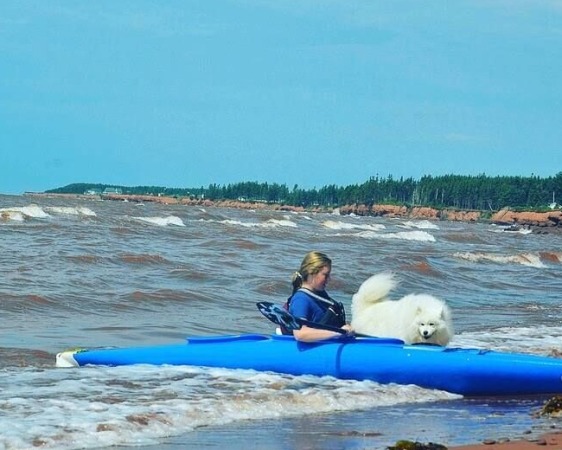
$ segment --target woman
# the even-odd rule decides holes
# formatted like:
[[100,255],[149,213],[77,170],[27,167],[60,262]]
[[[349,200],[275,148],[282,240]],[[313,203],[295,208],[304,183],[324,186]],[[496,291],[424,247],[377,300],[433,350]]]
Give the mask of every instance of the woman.
[[292,294],[288,301],[289,311],[295,317],[317,323],[339,327],[346,331],[346,335],[331,331],[313,328],[304,325],[298,330],[293,330],[293,335],[298,341],[311,342],[354,334],[351,326],[346,323],[344,306],[340,303],[330,298],[326,291],[326,286],[330,278],[332,263],[328,256],[320,252],[312,251],[305,255],[299,270],[293,274],[292,280],[293,290]]

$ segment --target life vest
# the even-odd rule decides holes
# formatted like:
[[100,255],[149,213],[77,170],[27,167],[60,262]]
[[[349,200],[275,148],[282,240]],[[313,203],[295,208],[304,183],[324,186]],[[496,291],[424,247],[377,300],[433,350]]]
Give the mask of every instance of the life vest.
[[[340,328],[346,324],[346,318],[345,309],[342,303],[333,299],[327,295],[326,297],[321,296],[306,288],[301,288],[296,292],[302,291],[314,300],[327,306],[325,312],[321,318],[317,321],[315,323],[332,326]],[[281,333],[285,335],[293,335],[292,329],[291,331],[280,325]],[[292,297],[291,295],[283,306],[288,312],[290,305]]]

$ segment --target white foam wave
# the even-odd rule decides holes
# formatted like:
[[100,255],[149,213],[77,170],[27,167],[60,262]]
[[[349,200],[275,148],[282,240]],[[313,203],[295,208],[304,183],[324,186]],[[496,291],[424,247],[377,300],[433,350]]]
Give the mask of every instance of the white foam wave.
[[324,227],[335,230],[361,230],[378,231],[383,230],[387,227],[381,224],[366,224],[356,223],[352,224],[344,222],[331,220],[327,220],[322,223]]
[[18,211],[12,211],[4,209],[0,209],[0,220],[3,221],[11,221],[22,222],[26,219],[25,218],[23,213]]
[[505,227],[506,226],[502,227],[497,227],[490,229],[490,231],[496,233],[517,234],[527,235],[532,233],[532,229],[528,228],[515,227],[511,226]]
[[555,327],[543,325],[539,325],[531,327],[503,327],[492,330],[480,331],[473,331],[456,335],[449,346],[483,348],[497,351],[508,352],[515,352],[548,356],[552,356],[554,352],[562,352],[562,327]]
[[86,207],[45,207],[45,210],[52,214],[73,215],[78,216],[82,216],[95,217],[96,213],[90,209]]
[[161,226],[165,226],[172,225],[176,226],[185,227],[185,225],[181,218],[171,215],[166,217],[134,217],[134,219],[147,223],[154,225]]
[[491,253],[482,253],[458,252],[452,255],[457,258],[473,262],[488,261],[501,264],[513,264],[513,263],[536,268],[543,268],[547,266],[542,262],[539,254],[529,253],[524,253],[516,255],[502,255]]
[[36,205],[30,205],[23,207],[18,207],[0,208],[0,214],[2,218],[9,220],[16,220],[20,221],[22,216],[25,220],[25,218],[46,218],[50,216],[40,207]]
[[278,226],[285,227],[295,228],[298,227],[296,223],[287,218],[288,219],[277,220],[279,219],[269,219],[266,223],[274,227]]
[[65,449],[155,444],[160,438],[190,431],[202,426],[222,424],[242,420],[256,420],[362,409],[379,406],[455,399],[461,397],[443,391],[427,390],[415,386],[381,385],[377,383],[339,380],[330,377],[292,376],[241,370],[207,369],[184,366],[164,366],[160,367],[136,365],[111,368],[98,367],[62,370],[56,369],[38,372],[30,369],[17,372],[20,383],[13,384],[10,372],[0,372],[0,406],[9,412],[0,423],[0,448],[50,448]]
[[410,228],[425,229],[429,229],[438,230],[439,228],[436,224],[428,220],[421,220],[419,221],[408,221],[403,224],[404,227]]
[[80,216],[95,217],[96,213],[88,207],[83,207],[47,206],[43,208],[36,205],[31,205],[23,207],[0,208],[0,217],[4,220],[22,221],[26,219],[40,219],[52,217],[54,215],[65,215]]
[[361,237],[369,239],[385,239],[390,240],[394,239],[399,240],[413,241],[424,242],[435,242],[436,240],[434,236],[427,232],[423,231],[416,230],[416,231],[399,232],[389,233],[377,233],[369,231],[365,231],[358,234]]
[[229,225],[238,226],[249,228],[268,228],[285,227],[296,228],[298,224],[288,219],[270,219],[264,222],[243,222],[238,220],[227,219],[219,222]]

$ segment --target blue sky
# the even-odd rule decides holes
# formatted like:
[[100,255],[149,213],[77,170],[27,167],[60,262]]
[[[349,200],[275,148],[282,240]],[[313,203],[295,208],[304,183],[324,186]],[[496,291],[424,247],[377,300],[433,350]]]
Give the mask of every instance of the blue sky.
[[562,170],[562,2],[557,0],[436,1],[402,0],[118,0],[87,1],[1,0],[0,5],[0,193],[42,191],[75,182],[193,187],[251,181],[286,184],[306,188],[364,183],[372,176],[414,177],[443,174],[553,176]]

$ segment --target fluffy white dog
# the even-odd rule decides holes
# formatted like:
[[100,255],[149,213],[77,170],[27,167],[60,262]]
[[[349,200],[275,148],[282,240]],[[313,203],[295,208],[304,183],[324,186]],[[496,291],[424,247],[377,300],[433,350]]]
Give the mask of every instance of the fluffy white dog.
[[393,273],[385,272],[371,276],[366,280],[352,297],[352,326],[357,333],[381,337],[389,337],[401,339],[408,344],[423,343],[428,343],[446,346],[452,338],[454,334],[450,310],[447,305],[441,300],[429,294],[410,294],[398,300],[391,300],[387,297],[390,291],[398,285]]

